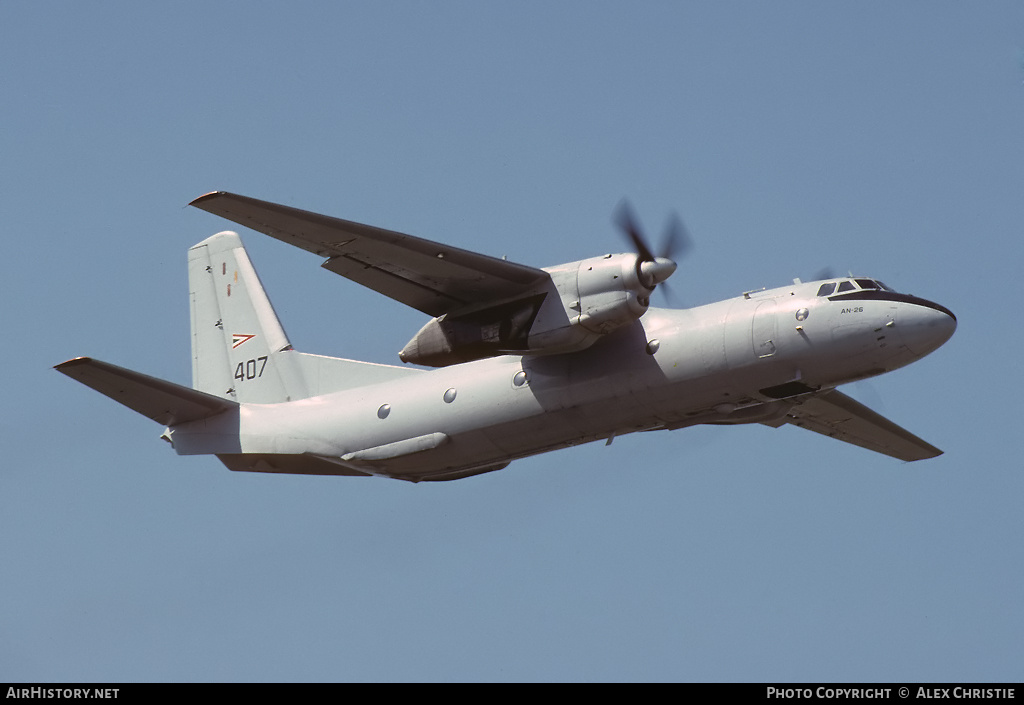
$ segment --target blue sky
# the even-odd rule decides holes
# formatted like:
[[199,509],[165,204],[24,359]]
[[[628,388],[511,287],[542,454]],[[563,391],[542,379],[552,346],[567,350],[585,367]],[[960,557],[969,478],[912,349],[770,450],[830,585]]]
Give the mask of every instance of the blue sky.
[[[1024,344],[1015,283],[1024,251],[1024,10],[1019,3],[741,2],[5,3],[0,7],[0,199],[6,250],[0,264],[7,335],[0,485],[0,681],[384,680],[1019,681],[1024,673],[1019,352]],[[792,428],[704,428],[634,436],[523,460],[498,473],[441,484],[231,473],[213,458],[179,458],[158,438],[161,428],[51,370],[68,357],[88,355],[186,384],[190,377],[185,250],[228,224],[184,204],[220,188],[544,266],[623,249],[610,214],[626,196],[654,235],[671,209],[683,214],[696,245],[671,282],[682,304],[697,305],[833,268],[872,276],[950,307],[960,319],[955,338],[923,362],[845,390],[945,450],[941,459],[908,465]],[[319,259],[254,232],[241,235],[293,342],[301,350],[390,363],[424,318],[317,267]]]

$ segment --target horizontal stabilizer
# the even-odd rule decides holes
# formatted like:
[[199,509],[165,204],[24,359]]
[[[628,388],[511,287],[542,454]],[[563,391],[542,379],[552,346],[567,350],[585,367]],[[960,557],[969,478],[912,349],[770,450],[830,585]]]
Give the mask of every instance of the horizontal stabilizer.
[[941,456],[942,451],[843,393],[833,390],[810,398],[794,406],[782,420],[768,424],[775,426],[787,423],[905,461],[914,461]]
[[79,357],[55,366],[58,371],[107,396],[129,408],[163,425],[171,426],[185,422],[198,420],[237,408],[237,403],[167,381],[86,357]]

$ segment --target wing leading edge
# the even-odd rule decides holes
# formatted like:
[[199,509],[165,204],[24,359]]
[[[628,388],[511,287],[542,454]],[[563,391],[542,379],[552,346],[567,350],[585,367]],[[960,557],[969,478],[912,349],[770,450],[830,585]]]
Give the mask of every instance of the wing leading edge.
[[812,397],[792,407],[785,417],[768,425],[780,426],[786,423],[877,452],[908,462],[936,457],[942,454],[940,450],[881,415],[839,391],[833,390]]
[[483,303],[504,301],[534,291],[549,275],[542,270],[400,233],[221,191],[198,197],[191,205],[326,258],[323,267],[434,317]]
[[238,404],[232,401],[88,357],[78,357],[55,366],[58,371],[103,394],[129,408],[161,424],[169,426],[202,419],[239,408]]

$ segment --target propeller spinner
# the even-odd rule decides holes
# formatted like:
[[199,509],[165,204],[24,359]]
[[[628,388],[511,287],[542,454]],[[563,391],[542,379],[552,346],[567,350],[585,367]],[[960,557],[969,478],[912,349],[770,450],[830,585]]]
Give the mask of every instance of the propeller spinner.
[[615,221],[634,246],[638,255],[636,266],[638,279],[647,289],[653,289],[658,285],[666,281],[677,269],[677,264],[674,260],[684,255],[691,248],[692,243],[683,223],[677,214],[673,213],[666,224],[660,256],[655,255],[648,244],[628,202],[624,200],[617,209]]

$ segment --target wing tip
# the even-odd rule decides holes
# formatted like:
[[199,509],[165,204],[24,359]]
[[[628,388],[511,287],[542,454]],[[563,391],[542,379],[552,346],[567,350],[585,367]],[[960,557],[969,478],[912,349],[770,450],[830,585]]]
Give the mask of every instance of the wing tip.
[[68,369],[83,365],[91,364],[92,358],[85,356],[79,356],[53,366],[53,369],[63,372]]
[[228,193],[224,191],[212,191],[207,193],[206,193],[193,200],[188,204],[189,206],[200,207],[200,204],[213,199],[224,196]]

